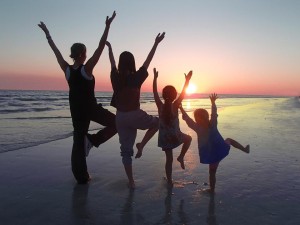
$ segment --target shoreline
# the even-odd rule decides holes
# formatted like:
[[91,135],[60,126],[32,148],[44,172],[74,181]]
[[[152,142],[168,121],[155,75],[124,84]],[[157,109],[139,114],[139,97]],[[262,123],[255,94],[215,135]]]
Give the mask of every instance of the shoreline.
[[[157,136],[154,136],[146,146],[141,159],[133,159],[134,176],[136,183],[136,189],[132,192],[127,187],[127,180],[120,157],[120,148],[117,135],[98,148],[92,148],[87,160],[88,168],[92,178],[91,182],[87,185],[77,185],[71,171],[71,159],[72,137],[50,142],[33,147],[24,148],[20,150],[2,153],[0,159],[0,177],[2,181],[0,188],[1,197],[0,206],[2,210],[0,215],[1,223],[5,225],[71,224],[135,225],[170,224],[221,224],[230,225],[277,224],[294,225],[300,223],[299,203],[300,179],[299,168],[300,153],[297,149],[300,140],[280,128],[286,124],[272,123],[279,117],[283,119],[281,113],[268,110],[269,114],[266,114],[266,107],[274,107],[264,104],[242,107],[226,108],[218,113],[222,120],[219,125],[225,136],[235,137],[243,144],[250,143],[251,148],[250,155],[245,153],[232,149],[228,157],[222,161],[217,173],[216,193],[213,197],[204,191],[208,182],[208,170],[207,165],[200,165],[195,134],[180,120],[182,131],[189,134],[194,138],[185,159],[186,170],[182,170],[175,159],[173,165],[173,177],[175,184],[171,190],[167,188],[164,178],[164,167],[165,157],[163,152],[157,146]],[[180,147],[174,150],[174,159],[180,153]],[[137,141],[141,140],[144,131],[139,131]],[[261,129],[256,129],[258,122]],[[288,116],[285,120],[290,121]]]

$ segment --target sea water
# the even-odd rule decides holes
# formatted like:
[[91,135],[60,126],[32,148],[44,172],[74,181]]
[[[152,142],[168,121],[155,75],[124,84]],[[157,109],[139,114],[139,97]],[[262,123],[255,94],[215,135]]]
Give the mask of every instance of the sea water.
[[[73,222],[77,223],[80,218],[84,223],[99,224],[168,224],[251,225],[255,224],[272,225],[300,225],[300,137],[299,133],[300,123],[300,104],[299,97],[250,96],[221,95],[217,102],[218,109],[218,128],[223,136],[235,139],[244,145],[250,144],[250,155],[232,148],[230,153],[220,164],[217,174],[216,195],[212,197],[202,190],[207,189],[208,177],[208,166],[199,163],[199,159],[195,132],[189,129],[180,117],[180,126],[182,131],[191,135],[193,139],[192,144],[185,157],[186,169],[183,171],[175,160],[173,166],[174,187],[170,193],[164,185],[164,155],[157,146],[157,137],[151,139],[142,158],[134,161],[135,175],[137,183],[137,190],[133,194],[122,189],[126,179],[120,180],[118,172],[121,166],[120,157],[116,153],[115,149],[116,143],[112,143],[112,151],[106,142],[107,149],[100,154],[96,151],[92,152],[88,159],[90,172],[94,175],[94,180],[89,187],[89,194],[85,204],[85,199],[81,196],[75,197],[82,192],[75,191],[72,200],[72,204],[79,215]],[[26,151],[28,146],[33,146],[72,136],[72,124],[70,116],[67,91],[0,91],[0,148],[3,155],[8,151]],[[201,107],[210,111],[211,105],[207,95],[186,96],[183,106],[191,117],[194,109]],[[157,110],[154,102],[152,93],[143,93],[141,97],[141,108],[153,115],[157,115]],[[115,109],[109,105],[112,93],[108,92],[96,92],[97,101],[115,114]],[[50,206],[59,205],[63,210],[62,217],[68,219],[68,201],[57,202],[55,188],[53,202]],[[91,122],[90,132],[95,132],[102,127]],[[174,154],[178,155],[180,148],[176,148]],[[68,181],[63,183],[68,186]]]
[[[0,153],[3,152],[17,150],[65,138],[72,136],[72,132],[73,128],[69,110],[68,91],[22,91],[0,90]],[[266,99],[269,100],[275,99],[267,96],[253,96],[221,95],[222,100],[217,103],[220,110],[228,106],[245,105]],[[210,103],[207,99],[207,95],[199,95],[195,95],[187,96],[183,103],[184,107],[188,112],[200,107],[210,110]],[[152,115],[157,115],[157,111],[152,93],[142,93],[141,98],[141,108]],[[112,92],[96,92],[97,102],[102,104],[102,106],[115,114],[116,109],[110,106],[110,101],[112,96]],[[278,110],[284,110],[288,109],[293,110],[298,107],[293,102],[289,102],[287,98],[286,105]],[[103,127],[101,125],[91,122],[89,130],[93,132]]]

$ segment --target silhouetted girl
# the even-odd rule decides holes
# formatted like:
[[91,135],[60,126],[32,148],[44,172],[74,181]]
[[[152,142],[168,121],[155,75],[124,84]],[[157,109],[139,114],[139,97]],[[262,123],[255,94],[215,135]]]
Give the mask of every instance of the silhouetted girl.
[[182,107],[180,107],[184,119],[189,127],[194,130],[197,134],[198,138],[198,147],[200,159],[200,163],[209,164],[209,170],[210,190],[213,194],[215,190],[216,178],[216,172],[220,161],[226,157],[229,154],[230,146],[232,146],[248,154],[250,150],[250,145],[245,146],[245,147],[236,141],[230,138],[223,139],[217,128],[217,119],[218,115],[217,112],[217,108],[215,102],[218,97],[216,94],[211,94],[210,98],[212,106],[211,107],[211,116],[210,120],[207,110],[199,108],[194,111],[195,122],[189,117]]
[[159,127],[158,146],[162,148],[165,153],[166,157],[165,169],[167,181],[169,185],[172,185],[172,173],[173,153],[173,149],[182,144],[181,154],[177,157],[177,161],[181,164],[182,169],[185,169],[184,161],[184,157],[191,143],[192,138],[188,135],[181,132],[179,125],[178,110],[184,97],[186,89],[188,85],[192,75],[192,70],[185,77],[185,83],[182,91],[177,98],[177,91],[173,86],[169,85],[163,88],[162,95],[164,102],[164,104],[161,100],[158,94],[157,89],[157,84],[158,72],[154,67],[153,92],[159,115]]
[[[126,51],[120,54],[118,68],[116,66],[111,46],[109,42],[106,43],[109,49],[109,56],[111,64],[111,81],[114,92],[111,105],[117,108],[116,119],[116,124],[119,137],[123,165],[129,181],[128,188],[135,188],[132,170],[132,157],[134,152],[133,148],[137,133],[137,129],[148,130],[143,138],[146,143],[158,131],[158,118],[147,114],[147,113],[140,109],[140,90],[143,83],[148,76],[147,70],[159,43],[163,40],[165,33],[157,35],[153,46],[144,63],[136,72],[135,61],[133,54]],[[139,150],[135,158],[140,157]]]

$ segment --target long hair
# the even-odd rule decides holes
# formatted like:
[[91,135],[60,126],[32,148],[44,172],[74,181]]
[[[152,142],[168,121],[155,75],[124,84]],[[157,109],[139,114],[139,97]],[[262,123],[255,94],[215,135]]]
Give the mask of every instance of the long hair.
[[83,54],[86,50],[86,46],[84,44],[80,43],[74,43],[71,47],[71,52],[70,56],[74,61],[80,57],[82,53]]
[[165,86],[162,91],[162,96],[165,101],[165,102],[162,109],[162,118],[166,125],[170,125],[171,121],[171,120],[173,117],[174,116],[172,112],[172,104],[174,100],[175,100],[177,96],[177,92],[175,88],[173,86],[169,85],[167,86]]
[[135,61],[133,54],[127,51],[125,51],[120,54],[119,59],[118,70],[120,77],[119,77],[121,85],[123,86],[125,85],[126,77],[126,76],[136,72]]

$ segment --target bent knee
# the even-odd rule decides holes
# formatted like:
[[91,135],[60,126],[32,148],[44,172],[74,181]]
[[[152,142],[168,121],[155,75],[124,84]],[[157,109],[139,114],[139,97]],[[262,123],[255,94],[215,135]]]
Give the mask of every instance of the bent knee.
[[121,148],[121,154],[120,152],[122,159],[122,161],[124,165],[131,165],[132,163],[132,159],[133,153],[134,155],[133,149],[127,149]]
[[187,139],[189,143],[190,142],[192,141],[192,137],[189,135],[187,135]]
[[192,137],[190,135],[184,134],[184,142],[187,143],[191,143],[192,139]]
[[130,156],[122,156],[122,161],[123,165],[126,165],[124,166],[128,165],[132,165],[132,157]]

